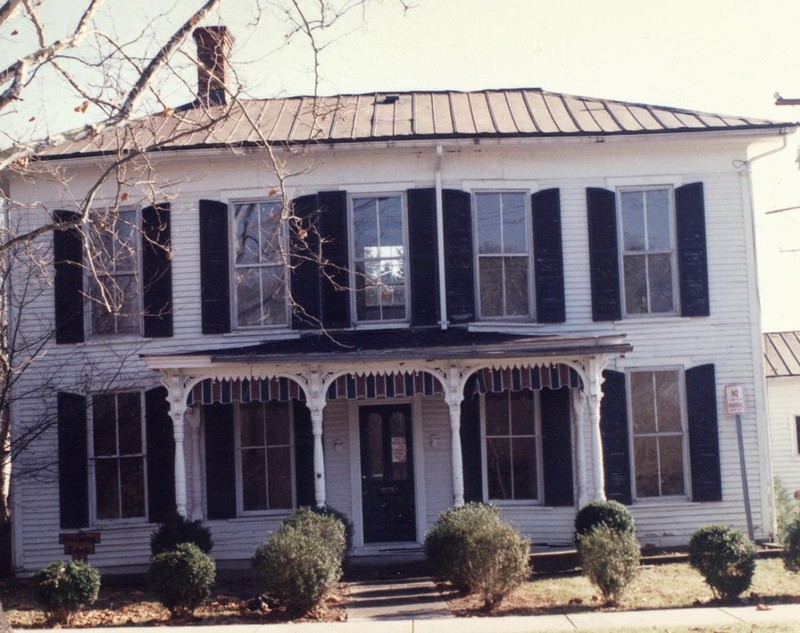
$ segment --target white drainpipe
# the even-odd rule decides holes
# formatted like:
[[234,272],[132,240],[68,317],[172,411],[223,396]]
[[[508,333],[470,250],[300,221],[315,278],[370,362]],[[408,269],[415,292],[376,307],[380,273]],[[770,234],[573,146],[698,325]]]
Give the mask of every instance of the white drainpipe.
[[445,257],[444,246],[443,209],[442,178],[441,172],[443,153],[443,149],[441,145],[436,145],[435,174],[435,199],[437,219],[437,240],[439,284],[440,326],[441,330],[446,330],[448,325],[446,307]]

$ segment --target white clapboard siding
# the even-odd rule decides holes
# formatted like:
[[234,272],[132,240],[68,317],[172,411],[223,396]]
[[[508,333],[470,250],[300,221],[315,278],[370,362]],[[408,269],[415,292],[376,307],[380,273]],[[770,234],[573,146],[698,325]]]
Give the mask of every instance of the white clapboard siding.
[[796,491],[800,491],[800,455],[795,420],[800,414],[800,377],[793,376],[770,377],[767,381],[770,432],[771,438],[773,474],[781,483],[790,495],[794,495]]

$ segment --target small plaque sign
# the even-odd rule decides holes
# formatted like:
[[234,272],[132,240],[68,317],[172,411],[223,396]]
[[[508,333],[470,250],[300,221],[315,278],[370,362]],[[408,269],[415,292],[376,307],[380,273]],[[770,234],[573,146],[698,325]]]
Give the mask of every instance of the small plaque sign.
[[75,533],[63,533],[59,535],[59,544],[64,545],[64,553],[71,556],[72,561],[87,561],[88,555],[95,553],[95,545],[101,541],[100,532],[87,532],[79,531]]

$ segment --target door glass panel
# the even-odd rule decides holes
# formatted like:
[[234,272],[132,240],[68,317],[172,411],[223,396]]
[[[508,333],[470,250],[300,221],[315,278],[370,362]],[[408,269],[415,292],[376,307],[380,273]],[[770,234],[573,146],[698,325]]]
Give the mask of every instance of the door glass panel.
[[368,476],[373,479],[383,479],[384,472],[383,461],[383,449],[382,420],[380,414],[376,413],[371,413],[368,418],[367,422],[368,464]]

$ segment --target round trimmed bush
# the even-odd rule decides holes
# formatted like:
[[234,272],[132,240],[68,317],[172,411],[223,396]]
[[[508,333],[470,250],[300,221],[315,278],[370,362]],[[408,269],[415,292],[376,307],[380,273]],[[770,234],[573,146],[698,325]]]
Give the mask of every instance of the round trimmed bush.
[[730,526],[718,524],[702,527],[694,533],[689,544],[689,561],[691,566],[700,572],[716,597],[728,601],[733,600],[750,587],[756,566],[756,552],[753,543],[741,532]]
[[783,541],[784,552],[783,557],[784,566],[789,572],[800,573],[800,518],[796,518],[785,527],[785,535]]
[[449,582],[462,591],[480,594],[484,601],[484,609],[490,610],[498,606],[507,595],[530,576],[530,543],[509,525],[500,519],[499,510],[494,506],[477,503],[470,503],[444,511],[426,535],[424,546],[432,573],[437,577]]
[[635,535],[629,532],[616,530],[601,522],[588,533],[579,536],[579,551],[583,572],[600,591],[607,602],[616,606],[623,591],[635,577],[639,567],[640,551]]
[[334,529],[334,533],[327,534],[330,522],[326,521],[320,522],[315,519],[319,517],[331,518],[340,522],[344,530],[344,542],[341,555],[342,559],[352,550],[354,528],[349,518],[343,513],[328,505],[322,507],[302,506],[291,513],[283,523],[285,525],[297,526],[304,525],[311,529],[319,532],[322,538],[330,538],[334,542],[339,543],[339,531]]
[[339,520],[331,516],[323,516],[309,512],[293,519],[293,524],[284,523],[277,532],[271,535],[257,548],[252,564],[259,592],[268,594],[289,611],[300,614],[306,613],[322,602],[336,587],[342,575],[342,558],[345,546],[344,526]]
[[610,500],[608,501],[594,501],[580,509],[575,518],[575,541],[577,545],[581,536],[590,533],[596,525],[604,524],[615,531],[635,534],[634,520],[627,507],[616,501]]
[[191,613],[210,596],[210,592],[215,580],[216,572],[215,562],[194,543],[180,543],[174,551],[163,552],[154,556],[148,571],[148,579],[159,601],[175,616]]
[[48,615],[48,620],[53,624],[69,624],[73,616],[85,606],[94,603],[98,596],[101,582],[100,573],[87,562],[79,561],[56,561],[34,574],[33,579],[35,585],[37,598],[44,608]]
[[203,525],[200,520],[191,521],[177,513],[172,513],[152,534],[150,539],[151,551],[154,556],[166,552],[175,550],[180,543],[193,543],[203,552],[208,554],[214,545],[209,528]]

